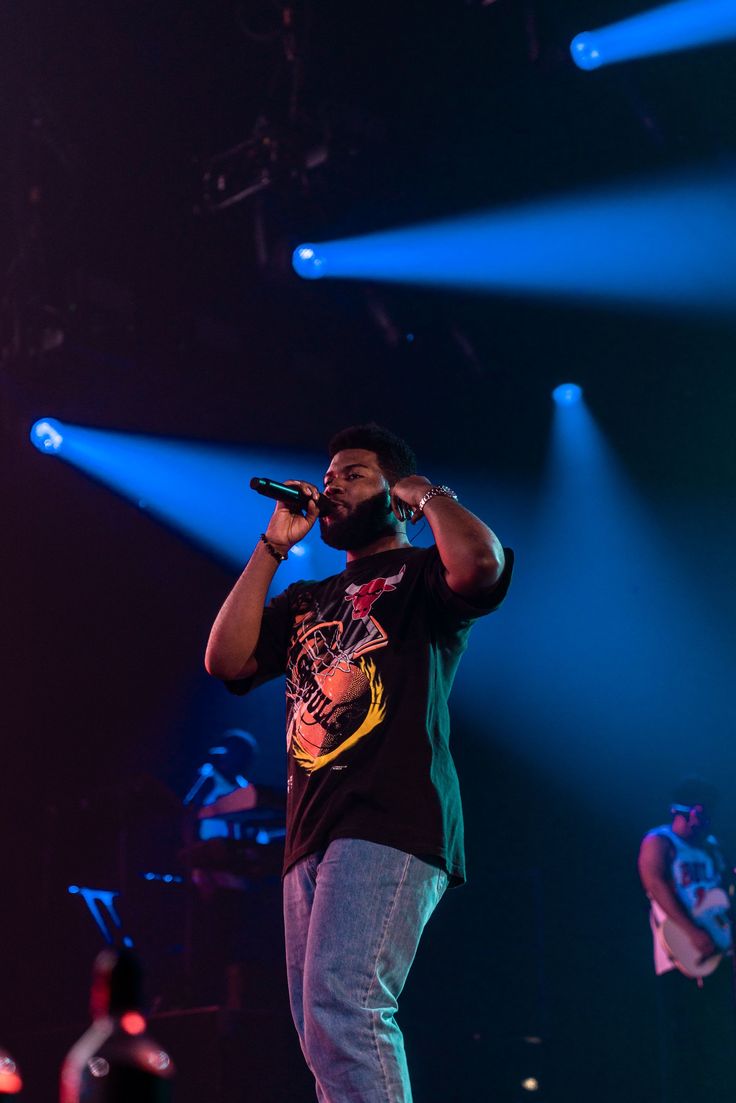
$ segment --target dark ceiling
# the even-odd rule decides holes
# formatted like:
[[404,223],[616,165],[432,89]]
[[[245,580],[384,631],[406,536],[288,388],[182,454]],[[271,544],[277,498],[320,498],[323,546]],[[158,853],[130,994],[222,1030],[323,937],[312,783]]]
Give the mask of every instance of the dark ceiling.
[[[667,485],[724,479],[724,454],[718,443],[734,392],[731,367],[733,330],[721,323],[590,306],[347,284],[305,285],[289,270],[294,244],[574,190],[614,179],[649,177],[675,167],[726,162],[733,157],[736,82],[730,45],[582,74],[569,60],[568,43],[575,32],[642,9],[637,0],[497,0],[491,4],[438,0],[347,4],[329,0],[225,2],[69,2],[60,6],[38,1],[5,7],[1,18],[5,205],[4,250],[10,264],[4,314],[6,405],[18,447],[29,421],[43,412],[83,423],[210,439],[321,447],[325,434],[344,422],[372,416],[404,428],[425,454],[448,448],[467,461],[535,472],[544,456],[550,387],[566,377],[583,382],[591,405],[638,474]],[[229,187],[268,184],[224,210],[212,210],[218,174],[225,170]],[[246,143],[238,158],[218,160],[225,151]]]

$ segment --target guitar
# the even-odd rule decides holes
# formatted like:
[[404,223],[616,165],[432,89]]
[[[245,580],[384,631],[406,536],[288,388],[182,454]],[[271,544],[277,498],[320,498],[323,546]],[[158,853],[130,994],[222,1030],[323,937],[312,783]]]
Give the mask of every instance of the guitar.
[[687,931],[669,917],[655,927],[656,936],[665,952],[679,971],[689,978],[701,978],[713,973],[725,954],[732,952],[732,934],[729,897],[723,889],[715,888],[708,891],[692,910],[692,918],[707,931],[719,951],[702,961],[700,952],[693,944]]

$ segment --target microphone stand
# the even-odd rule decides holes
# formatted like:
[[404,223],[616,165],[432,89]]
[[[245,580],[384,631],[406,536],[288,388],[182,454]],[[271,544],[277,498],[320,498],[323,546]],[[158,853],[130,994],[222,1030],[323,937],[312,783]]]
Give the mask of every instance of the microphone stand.
[[194,784],[184,798],[182,802],[185,807],[191,803],[209,778],[211,778],[214,772],[214,768],[211,763],[205,762],[200,767],[198,773],[198,777]]

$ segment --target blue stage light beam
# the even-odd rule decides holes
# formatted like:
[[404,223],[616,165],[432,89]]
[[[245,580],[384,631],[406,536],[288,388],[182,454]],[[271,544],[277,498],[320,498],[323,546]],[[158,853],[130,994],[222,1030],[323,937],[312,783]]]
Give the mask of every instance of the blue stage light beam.
[[[236,566],[242,566],[269,519],[273,504],[252,492],[248,486],[252,475],[266,475],[275,479],[307,478],[319,485],[323,474],[316,456],[288,455],[283,452],[236,449],[202,443],[170,440],[66,424],[47,416],[33,423],[29,439],[41,452],[70,463],[137,504],[142,509]],[[278,573],[278,586],[310,572],[330,573],[342,567],[342,556],[323,545],[316,532],[295,548]]]
[[515,208],[308,246],[313,274],[327,277],[462,288],[477,291],[613,302],[638,307],[730,314],[736,304],[736,179],[723,175],[705,177],[701,175],[550,200]]
[[575,64],[583,70],[591,70],[626,60],[689,49],[736,38],[736,3],[732,0],[678,0],[594,30],[581,32],[571,42],[570,51]]
[[[474,664],[475,683],[460,686],[462,706],[482,711],[492,677],[503,690],[499,702],[515,754],[527,754],[536,770],[546,770],[561,784],[600,808],[601,792],[608,797],[607,815],[624,824],[631,815],[636,791],[651,790],[653,764],[667,758],[674,770],[699,770],[705,745],[693,743],[692,731],[701,732],[710,713],[723,715],[729,706],[728,691],[717,685],[719,674],[735,650],[727,618],[721,623],[703,601],[703,579],[695,579],[674,528],[663,531],[652,505],[636,488],[582,395],[576,403],[553,405],[549,458],[536,510],[530,501],[510,528],[524,582],[496,615],[504,617],[503,648],[489,635],[491,652],[479,658],[477,640],[462,669]],[[499,508],[489,506],[476,512],[495,521]],[[474,629],[482,640],[483,624]]]

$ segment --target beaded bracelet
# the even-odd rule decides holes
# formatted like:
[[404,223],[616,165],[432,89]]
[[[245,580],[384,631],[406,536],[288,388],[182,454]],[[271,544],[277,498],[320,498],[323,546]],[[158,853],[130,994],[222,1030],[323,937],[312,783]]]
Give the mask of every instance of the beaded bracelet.
[[269,553],[279,564],[287,559],[288,555],[282,553],[273,545],[269,542],[264,532],[260,536],[260,540],[262,541]]

